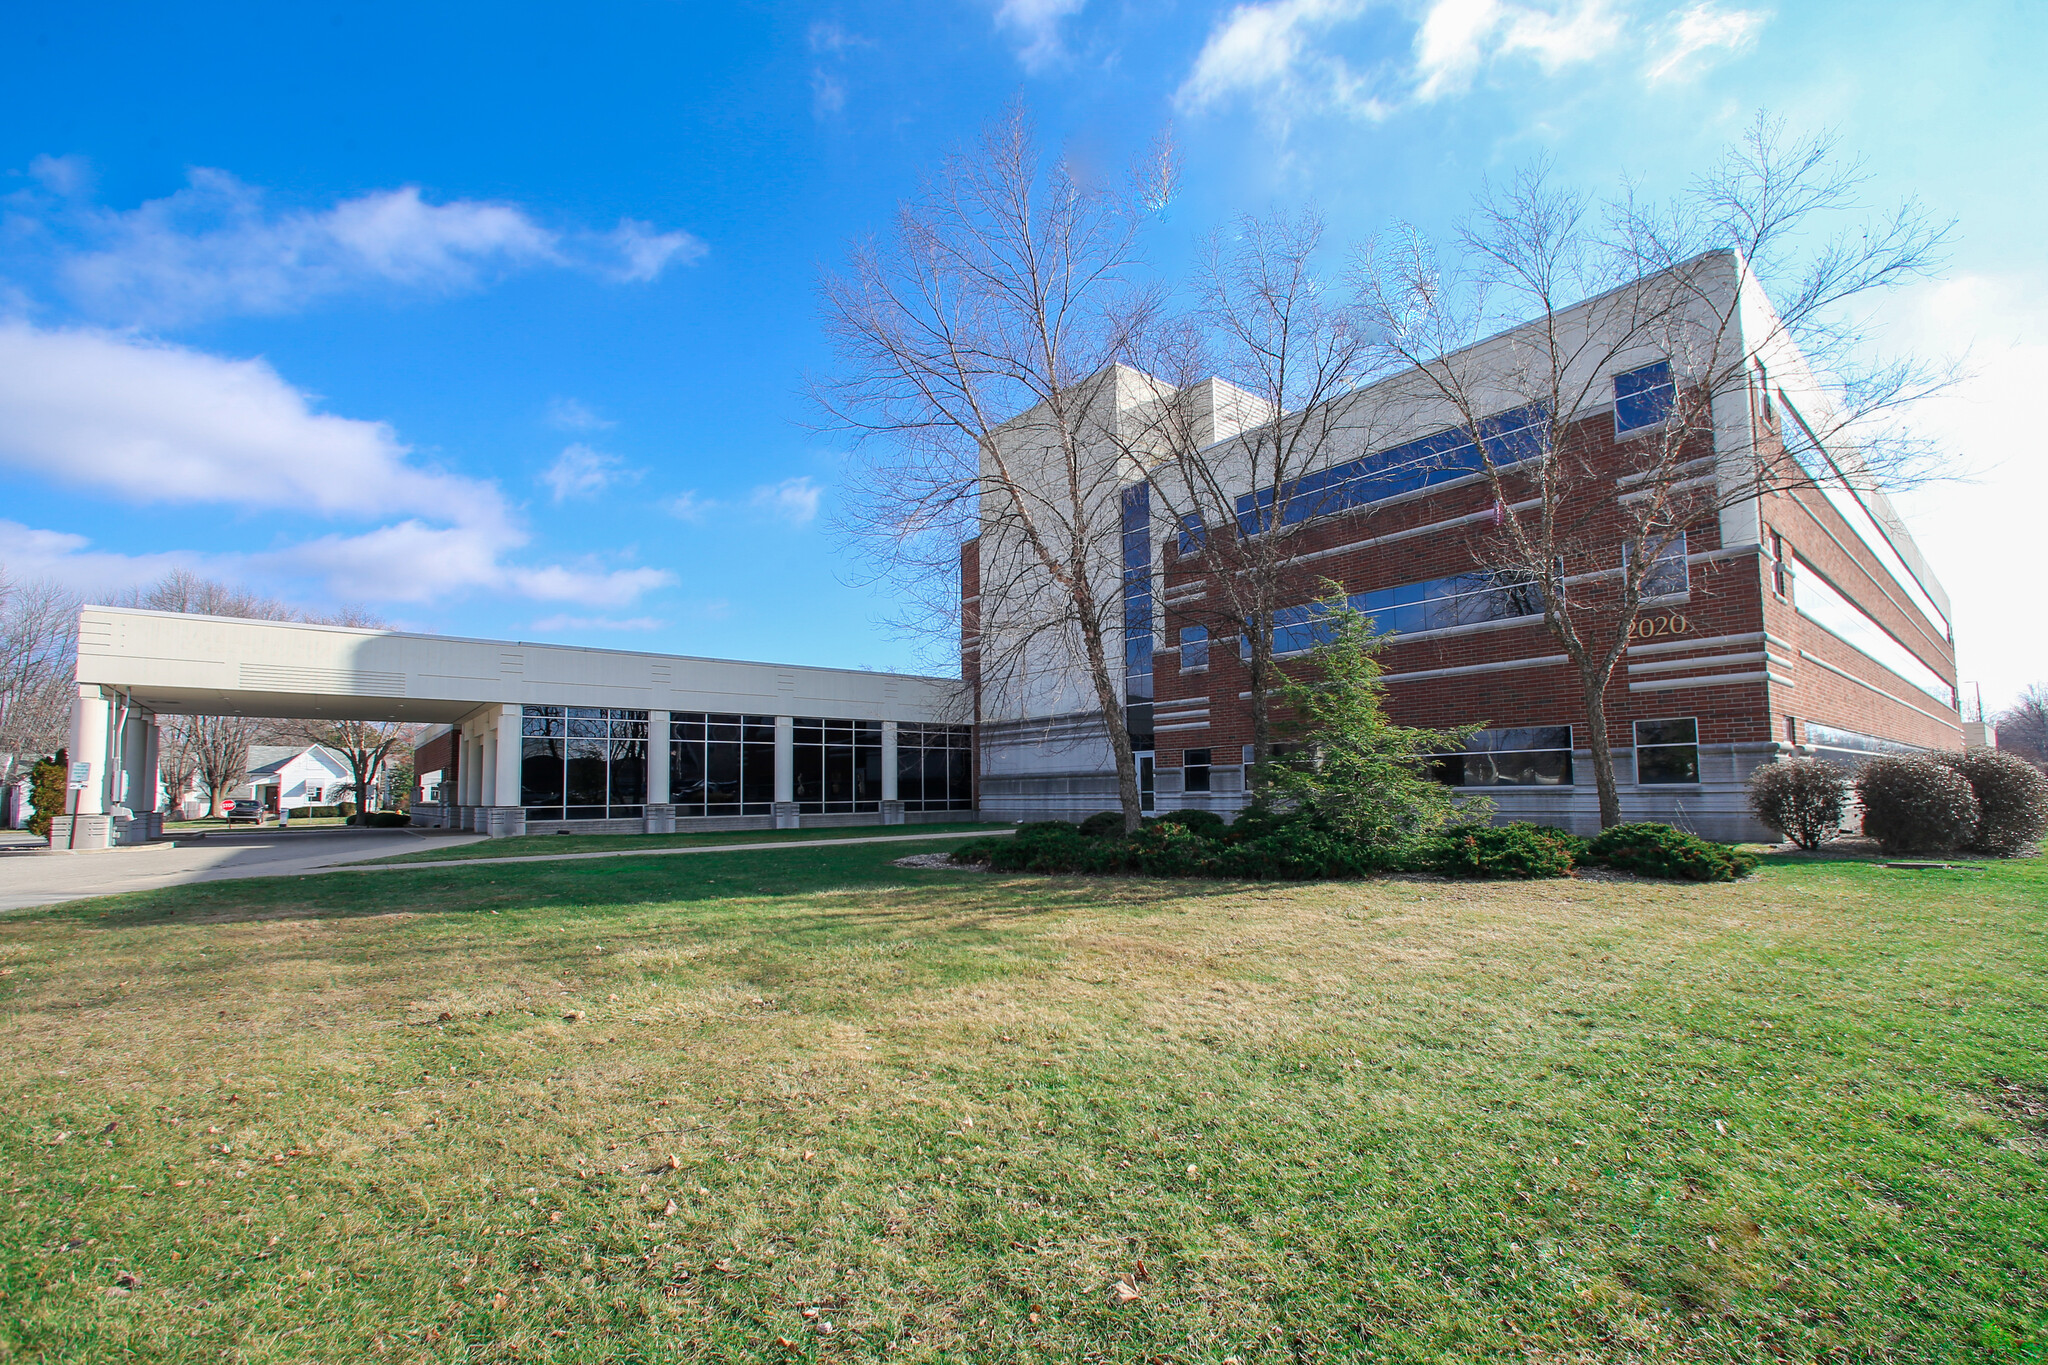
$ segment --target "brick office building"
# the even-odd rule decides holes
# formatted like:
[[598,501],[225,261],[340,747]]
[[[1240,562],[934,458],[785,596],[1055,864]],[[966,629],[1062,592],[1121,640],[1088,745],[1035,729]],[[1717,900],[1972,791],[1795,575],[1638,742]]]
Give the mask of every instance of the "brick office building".
[[[1856,457],[1822,439],[1824,398],[1733,252],[1687,264],[1717,337],[1735,333],[1738,383],[1715,390],[1683,459],[1712,497],[1657,562],[1636,628],[1604,698],[1624,817],[1670,820],[1722,837],[1766,837],[1745,812],[1743,782],[1755,765],[1809,752],[1849,761],[1888,750],[1954,747],[1962,741],[1947,596],[1883,495],[1840,475]],[[1392,637],[1382,657],[1394,719],[1427,727],[1480,727],[1464,753],[1440,760],[1444,780],[1488,794],[1502,816],[1589,830],[1599,822],[1579,679],[1529,592],[1477,566],[1501,515],[1469,431],[1426,402],[1387,403],[1395,378],[1335,401],[1405,413],[1406,428],[1331,454],[1282,499],[1302,582],[1333,579]],[[1256,534],[1274,493],[1247,483],[1238,490],[1238,527],[1180,527],[1156,511],[1158,479],[1129,441],[1103,440],[1100,453],[1122,536],[1120,592],[1126,621],[1123,703],[1150,808],[1240,809],[1251,736],[1244,648],[1216,607],[1209,561],[1187,551],[1189,535]],[[1117,805],[1115,774],[1100,713],[1076,678],[995,679],[977,672],[1003,630],[982,583],[993,562],[1023,562],[989,549],[1009,529],[985,516],[982,537],[963,548],[963,666],[977,688],[981,806],[988,818],[1076,818]],[[1603,477],[1582,486],[1572,516],[1596,528],[1642,494],[1640,453],[1702,363],[1698,354],[1663,354],[1639,337],[1597,353],[1603,369],[1581,377],[1606,400],[1573,406],[1563,446]],[[1496,465],[1538,454],[1544,412],[1503,380],[1480,425]],[[1267,418],[1255,397],[1210,379],[1191,404],[1218,449]],[[1097,377],[1113,424],[1176,392],[1132,370]],[[1816,476],[1742,493],[1747,457],[1791,457]],[[1300,607],[1275,619],[1276,656],[1312,649],[1317,628],[1303,587]],[[1460,353],[1476,373],[1515,367],[1519,328]],[[1615,310],[1605,295],[1562,317],[1594,338]]]

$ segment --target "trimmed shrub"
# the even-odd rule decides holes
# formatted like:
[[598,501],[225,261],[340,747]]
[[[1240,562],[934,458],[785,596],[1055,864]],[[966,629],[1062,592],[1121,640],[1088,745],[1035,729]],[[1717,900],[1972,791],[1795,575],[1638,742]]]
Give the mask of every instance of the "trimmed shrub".
[[1083,820],[1078,827],[1079,834],[1086,837],[1098,837],[1123,833],[1124,818],[1121,812],[1111,811],[1103,811],[1092,815]]
[[1071,822],[1055,820],[1022,823],[1016,828],[1015,838],[1023,839],[1058,833],[1073,835],[1079,835],[1079,827]]
[[349,823],[362,827],[387,828],[408,826],[411,822],[408,813],[394,811],[370,811],[351,817]]
[[1537,879],[1569,876],[1575,862],[1575,846],[1583,850],[1584,842],[1562,831],[1520,823],[1497,826],[1470,826],[1446,832],[1435,841],[1431,859],[1434,869],[1449,876],[1498,879]]
[[339,815],[346,817],[351,817],[357,812],[357,804],[351,801],[338,802],[335,808]]
[[1638,875],[1675,880],[1732,881],[1753,871],[1759,862],[1756,856],[1660,823],[1640,822],[1611,826],[1586,843],[1586,860]]
[[1228,827],[1221,816],[1209,811],[1189,809],[1172,811],[1160,816],[1155,823],[1162,824],[1175,824],[1191,830],[1207,839],[1219,839]]
[[1979,824],[1967,847],[1974,851],[2003,857],[2026,853],[2048,830],[2048,777],[2023,758],[1988,747],[1978,747],[1936,756],[1938,761],[1961,775],[1969,784],[1979,807]]
[[1976,837],[1981,812],[1970,782],[1957,769],[1932,757],[1888,755],[1868,761],[1857,776],[1856,789],[1863,808],[1863,829],[1888,854],[1953,851]]
[[68,797],[68,758],[66,750],[60,749],[53,758],[36,763],[31,770],[31,785],[30,798],[32,814],[27,828],[36,836],[48,839],[54,817],[66,812]]
[[1813,850],[1839,833],[1847,806],[1850,774],[1846,768],[1823,759],[1802,758],[1759,766],[1751,774],[1747,783],[1750,810],[1760,822],[1803,849]]

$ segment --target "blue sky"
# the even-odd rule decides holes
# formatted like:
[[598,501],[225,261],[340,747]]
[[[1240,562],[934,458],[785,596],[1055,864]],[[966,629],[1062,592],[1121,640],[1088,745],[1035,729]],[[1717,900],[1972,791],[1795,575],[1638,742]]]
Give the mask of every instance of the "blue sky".
[[2037,56],[2048,44],[2048,10],[2033,4],[1666,3],[1662,0],[1279,0],[1222,7],[1148,0],[971,0],[943,5],[14,6],[0,131],[0,560],[16,576],[55,575],[96,596],[183,564],[316,608],[354,600],[407,628],[822,664],[916,667],[918,649],[884,630],[887,593],[847,584],[829,523],[842,452],[806,428],[802,376],[826,365],[813,284],[853,237],[880,228],[923,169],[1017,96],[1081,164],[1115,170],[1170,124],[1184,161],[1184,190],[1148,246],[1163,272],[1229,215],[1315,203],[1341,243],[1404,219],[1448,227],[1484,178],[1544,154],[1569,178],[1606,190],[1624,173],[1673,190],[1766,107],[1801,131],[1832,128],[1869,161],[1876,198],[1915,194],[1960,226],[1947,278],[1892,298],[1878,320],[1895,342],[1971,357],[1973,381],[1923,416],[1978,477],[1906,499],[1910,519],[1956,601],[1962,667],[1994,704],[2047,673],[2037,596],[2021,557],[2048,499],[2040,442],[2019,404],[2048,361],[2048,272],[2039,247],[2048,170]]

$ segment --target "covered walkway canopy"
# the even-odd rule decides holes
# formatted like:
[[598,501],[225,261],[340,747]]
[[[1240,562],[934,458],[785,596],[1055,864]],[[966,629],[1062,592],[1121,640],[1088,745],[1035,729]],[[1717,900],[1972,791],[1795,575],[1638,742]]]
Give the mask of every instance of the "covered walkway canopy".
[[[963,686],[957,679],[759,663],[93,606],[81,611],[70,758],[93,765],[77,797],[78,829],[63,836],[80,848],[146,840],[159,831],[156,716],[203,715],[441,723],[458,731],[458,806],[489,814],[462,817],[472,827],[499,834],[524,831],[521,797],[522,712],[527,707],[596,708],[642,713],[651,726],[664,727],[673,711],[776,717],[777,803],[785,802],[790,718],[818,715],[881,724],[891,750],[898,721],[957,726],[967,720]],[[668,744],[656,741],[646,747],[649,794],[667,795]],[[663,802],[649,800],[644,820],[659,825]],[[894,788],[895,764],[883,763],[884,787]]]

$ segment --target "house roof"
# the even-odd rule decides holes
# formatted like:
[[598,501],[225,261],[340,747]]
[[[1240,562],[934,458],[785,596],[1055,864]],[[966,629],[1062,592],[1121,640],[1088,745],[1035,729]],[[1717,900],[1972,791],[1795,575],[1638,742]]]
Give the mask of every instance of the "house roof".
[[335,752],[320,744],[307,745],[251,745],[249,752],[249,760],[246,778],[255,778],[274,775],[299,756],[319,751],[332,762],[337,771],[345,770],[346,765]]

